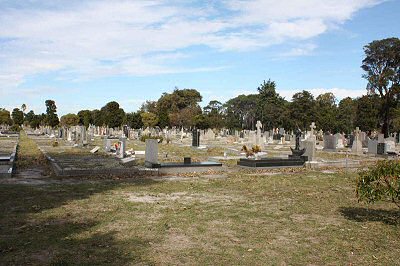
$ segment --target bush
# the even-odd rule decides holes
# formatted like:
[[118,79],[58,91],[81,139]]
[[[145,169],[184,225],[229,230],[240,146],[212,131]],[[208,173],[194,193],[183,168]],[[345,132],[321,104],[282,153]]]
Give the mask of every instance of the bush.
[[157,139],[158,141],[158,143],[162,143],[163,139],[163,137],[161,136],[155,136],[147,135],[143,135],[140,137],[140,141],[145,142],[147,138],[148,139]]
[[20,132],[22,128],[18,125],[16,124],[15,124],[11,126],[9,130],[9,131],[16,132]]
[[365,201],[371,203],[378,201],[384,201],[388,200],[394,203],[400,208],[400,160],[383,160],[385,161],[380,161],[374,166],[365,171],[360,172],[357,180],[357,184],[356,193],[359,201]]

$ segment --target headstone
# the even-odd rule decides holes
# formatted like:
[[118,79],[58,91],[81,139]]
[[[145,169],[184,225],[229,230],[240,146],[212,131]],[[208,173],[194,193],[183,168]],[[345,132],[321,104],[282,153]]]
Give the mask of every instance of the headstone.
[[306,149],[304,154],[303,155],[308,157],[308,161],[313,161],[314,157],[315,159],[316,141],[312,139],[308,139],[306,140],[302,140],[300,144],[300,148],[302,149],[304,148]]
[[336,148],[339,149],[343,149],[345,145],[344,144],[343,136],[339,133],[337,133],[336,135],[335,133],[336,140],[337,138],[337,143]]
[[337,143],[336,136],[334,135],[325,135],[324,138],[324,146],[323,150],[330,151],[336,151],[336,147]]
[[376,155],[378,152],[378,142],[377,140],[373,140],[369,139],[368,142],[368,153],[371,154],[372,154]]
[[315,137],[314,131],[316,127],[315,124],[315,122],[312,122],[310,126],[310,135],[308,136],[313,137],[314,136]]
[[261,131],[262,125],[261,121],[257,121],[256,128],[257,128],[256,143],[255,141],[256,145],[260,145],[262,144],[262,140]]
[[95,147],[89,152],[94,153],[95,153],[99,151],[100,147],[98,146]]
[[120,137],[119,142],[119,149],[118,158],[123,159],[125,157],[126,147],[126,138],[127,137],[124,136]]
[[352,153],[358,154],[362,154],[363,153],[362,146],[361,135],[360,137],[361,130],[360,132],[359,127],[356,127],[356,130],[354,132],[354,139],[352,147]]
[[111,150],[111,139],[106,138],[105,141],[105,152],[110,152]]
[[158,164],[158,143],[157,139],[146,139],[145,161],[145,165],[146,167],[150,167],[154,164]]
[[199,147],[200,145],[200,131],[197,129],[195,127],[192,133],[192,146],[195,147]]
[[379,143],[379,142],[378,140],[377,153],[377,154],[382,155],[386,154],[387,152],[386,147],[386,143]]
[[396,152],[396,145],[394,140],[385,140],[386,148],[386,153],[391,152]]
[[385,141],[384,134],[378,134],[378,143],[384,143]]

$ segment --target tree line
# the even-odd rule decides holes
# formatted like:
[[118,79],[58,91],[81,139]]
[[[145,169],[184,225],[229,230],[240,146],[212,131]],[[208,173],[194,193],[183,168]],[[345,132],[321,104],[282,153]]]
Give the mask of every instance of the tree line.
[[374,41],[364,47],[365,56],[361,67],[365,72],[363,76],[368,82],[366,95],[353,99],[349,97],[339,100],[331,93],[324,93],[315,97],[307,90],[295,93],[289,101],[279,95],[276,89],[276,83],[270,79],[261,83],[257,89],[257,93],[248,95],[240,95],[231,99],[224,103],[214,100],[209,102],[204,108],[199,107],[203,96],[195,89],[182,89],[176,88],[170,93],[163,93],[157,101],[146,101],[138,111],[126,113],[116,101],[109,102],[99,110],[82,110],[75,114],[67,114],[58,119],[56,105],[53,100],[46,100],[46,113],[36,114],[32,111],[25,113],[26,105],[14,109],[11,113],[4,109],[0,109],[0,124],[14,125],[16,129],[24,123],[34,128],[44,125],[55,127],[59,125],[66,126],[83,125],[87,127],[91,124],[98,126],[119,127],[126,124],[132,128],[155,127],[182,127],[189,128],[196,127],[202,129],[210,128],[249,129],[254,129],[257,121],[261,121],[265,130],[280,127],[290,130],[298,127],[304,130],[308,128],[311,122],[316,122],[317,128],[325,131],[351,133],[357,125],[362,131],[379,130],[387,136],[389,132],[400,132],[400,41],[397,37]]

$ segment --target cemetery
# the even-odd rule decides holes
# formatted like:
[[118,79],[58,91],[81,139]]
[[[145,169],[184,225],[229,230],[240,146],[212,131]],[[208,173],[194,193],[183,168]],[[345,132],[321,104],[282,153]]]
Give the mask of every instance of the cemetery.
[[259,0],[205,1],[97,1],[43,1],[0,1],[0,265],[400,265],[400,76],[399,1],[360,0],[356,1],[269,1]]
[[[18,169],[0,178],[0,195],[10,195],[9,188],[18,188],[18,195],[14,194],[9,198],[0,198],[7,205],[25,206],[24,196],[35,195],[32,204],[37,220],[34,225],[28,222],[18,223],[19,215],[15,214],[6,219],[25,228],[25,232],[10,235],[7,239],[13,243],[18,240],[41,239],[46,242],[48,236],[41,233],[50,230],[58,235],[71,230],[78,235],[85,231],[92,236],[83,242],[75,237],[57,245],[57,250],[62,253],[63,261],[86,263],[95,261],[101,264],[109,264],[116,256],[118,264],[134,261],[142,262],[173,263],[179,258],[187,263],[201,262],[207,264],[208,260],[195,250],[208,250],[204,243],[214,242],[213,247],[221,247],[214,256],[220,257],[225,250],[241,256],[255,252],[260,255],[247,257],[246,262],[251,263],[273,259],[264,249],[267,244],[270,250],[280,250],[278,261],[290,261],[302,264],[311,259],[306,256],[287,256],[286,254],[318,253],[321,259],[312,261],[323,263],[335,263],[329,258],[335,243],[320,245],[326,238],[336,238],[341,243],[339,248],[345,255],[352,247],[359,253],[352,261],[373,263],[375,259],[367,256],[368,252],[360,249],[369,241],[380,238],[381,234],[389,236],[389,243],[396,244],[400,215],[398,211],[386,210],[385,203],[376,203],[372,210],[367,210],[354,200],[354,180],[359,172],[380,161],[395,161],[400,151],[397,135],[393,134],[386,138],[381,134],[368,135],[357,128],[350,134],[325,134],[316,130],[315,122],[311,123],[306,130],[263,129],[259,120],[257,130],[206,130],[177,128],[161,129],[156,128],[132,129],[127,126],[116,128],[89,126],[62,127],[54,129],[49,127],[27,128],[17,134],[1,134],[2,157],[17,158]],[[116,218],[119,224],[113,236],[96,232],[93,222],[111,225]],[[82,257],[67,252],[72,244],[73,250],[82,245],[87,249]],[[27,156],[36,149],[33,158],[43,154],[44,160],[39,162],[29,160]],[[360,223],[373,228],[372,234],[366,236],[364,227]],[[118,242],[126,236],[139,242]],[[7,261],[22,262],[17,257],[7,256]],[[94,250],[102,250],[104,255],[92,256]],[[347,238],[359,239],[357,246]],[[234,264],[235,254],[226,260]],[[50,216],[50,221],[41,214],[42,210]],[[203,233],[206,228],[213,231],[212,235]],[[55,226],[65,219],[69,224]],[[133,253],[123,253],[122,246]],[[87,242],[96,249],[87,248]],[[17,149],[21,156],[14,156]],[[310,232],[310,226],[318,229]],[[172,238],[164,239],[165,233]],[[23,160],[31,162],[24,166]],[[28,261],[37,259],[28,256]],[[10,245],[0,243],[3,248]],[[296,243],[288,246],[288,241]],[[44,188],[47,194],[41,194]]]

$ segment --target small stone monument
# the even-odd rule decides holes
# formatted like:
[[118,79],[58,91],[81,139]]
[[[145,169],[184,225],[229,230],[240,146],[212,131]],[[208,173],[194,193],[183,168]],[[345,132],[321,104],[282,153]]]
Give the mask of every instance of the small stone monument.
[[126,138],[127,137],[124,136],[120,137],[119,142],[119,149],[118,158],[123,159],[125,157],[126,147]]
[[359,127],[356,127],[356,130],[354,132],[354,139],[352,147],[352,153],[358,154],[362,154],[363,153],[362,146],[361,135],[360,137],[361,130],[360,132]]
[[157,139],[146,139],[145,160],[145,166],[148,167],[153,167],[153,166],[158,164],[158,143]]
[[199,147],[200,145],[200,131],[196,128],[194,128],[192,134],[192,146],[195,147]]
[[106,138],[105,141],[105,152],[110,152],[111,150],[111,139]]
[[262,141],[261,132],[262,125],[261,121],[257,121],[256,127],[257,129],[256,142],[255,140],[256,145],[261,145]]
[[314,139],[315,141],[316,137],[314,133],[315,127],[316,129],[315,122],[312,122],[310,126],[310,132],[309,137]]

